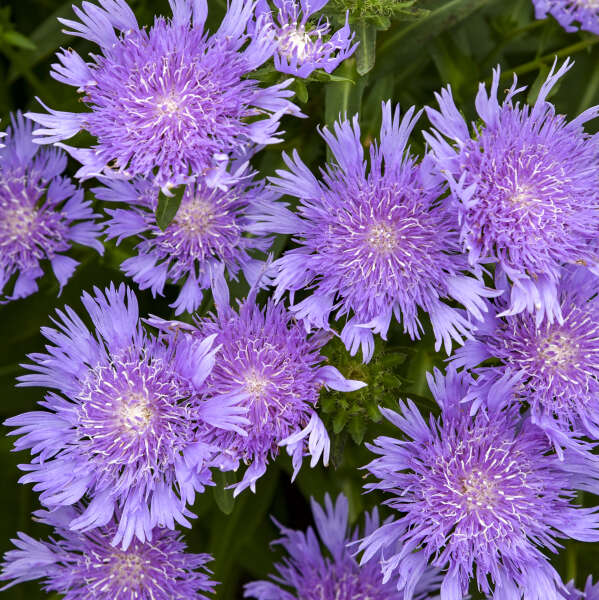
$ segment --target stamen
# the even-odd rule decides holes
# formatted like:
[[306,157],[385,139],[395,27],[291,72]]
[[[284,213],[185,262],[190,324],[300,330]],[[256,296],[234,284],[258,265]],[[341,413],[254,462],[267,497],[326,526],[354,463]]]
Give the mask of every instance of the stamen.
[[384,254],[392,252],[398,245],[398,241],[394,230],[388,223],[378,223],[370,228],[368,235],[367,241],[370,246],[378,252]]

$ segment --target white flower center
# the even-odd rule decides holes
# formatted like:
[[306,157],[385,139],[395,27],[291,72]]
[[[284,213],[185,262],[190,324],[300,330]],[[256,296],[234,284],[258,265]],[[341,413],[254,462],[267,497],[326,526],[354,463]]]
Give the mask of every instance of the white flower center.
[[368,244],[375,250],[380,253],[385,254],[392,252],[398,246],[398,241],[394,230],[388,223],[378,223],[370,228],[367,239]]
[[210,230],[215,218],[214,210],[211,204],[198,198],[196,198],[180,207],[175,218],[175,223],[191,237],[196,237],[204,235]]
[[149,399],[144,395],[138,392],[133,392],[120,398],[118,405],[118,421],[122,428],[129,433],[140,434],[147,430],[154,415],[154,411]]
[[561,331],[557,331],[550,334],[539,342],[538,347],[538,356],[549,366],[555,369],[567,369],[576,359],[578,354],[578,350],[574,340],[568,335]]
[[9,243],[14,241],[27,239],[30,235],[35,226],[38,214],[38,211],[33,207],[21,205],[14,208],[9,209],[3,212],[2,221],[0,224],[0,230],[3,234],[4,242]]
[[519,186],[513,195],[508,198],[509,202],[517,207],[517,208],[527,210],[534,206],[538,201],[532,189],[528,186]]
[[179,115],[181,108],[180,104],[173,94],[163,97],[157,104],[157,111],[159,116],[172,116]]
[[245,380],[245,388],[248,394],[249,394],[255,399],[261,398],[264,394],[269,383],[268,379],[267,379],[262,375],[254,371],[252,371],[246,375]]
[[143,579],[146,562],[138,555],[129,550],[128,552],[116,552],[112,555],[110,568],[111,578],[114,577],[122,589],[136,589],[143,585]]
[[305,60],[308,54],[307,48],[311,43],[311,38],[302,27],[297,29],[294,29],[280,38],[279,47],[281,52],[289,57],[297,56],[300,61]]
[[490,479],[487,474],[480,470],[470,472],[468,476],[463,478],[461,482],[462,486],[461,493],[465,500],[468,511],[475,511],[482,508],[493,509],[497,499],[497,487],[496,482]]

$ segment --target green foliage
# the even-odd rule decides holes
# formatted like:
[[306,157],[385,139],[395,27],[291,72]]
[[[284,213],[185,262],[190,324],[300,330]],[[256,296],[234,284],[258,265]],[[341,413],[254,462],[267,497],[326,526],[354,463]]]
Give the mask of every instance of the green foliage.
[[159,228],[163,231],[165,230],[175,217],[180,205],[185,189],[185,184],[168,190],[168,195],[162,190],[160,189],[158,203],[156,211],[156,222]]
[[360,354],[353,357],[349,355],[340,339],[335,336],[322,351],[329,359],[330,364],[334,365],[348,378],[366,382],[367,386],[356,391],[348,393],[331,390],[321,392],[320,403],[321,411],[327,429],[337,435],[346,433],[350,435],[354,443],[359,444],[363,442],[369,423],[379,423],[382,417],[378,407],[395,407],[400,397],[405,380],[397,374],[398,367],[404,363],[407,357],[406,353],[397,351],[378,339],[376,340],[374,356],[369,364],[362,363]]
[[375,20],[410,16],[408,17],[420,16],[424,14],[426,10],[418,6],[418,0],[412,0],[402,1],[400,0],[331,0],[325,9],[329,13],[333,14],[338,13],[344,14],[349,10],[351,19],[361,19],[365,18]]

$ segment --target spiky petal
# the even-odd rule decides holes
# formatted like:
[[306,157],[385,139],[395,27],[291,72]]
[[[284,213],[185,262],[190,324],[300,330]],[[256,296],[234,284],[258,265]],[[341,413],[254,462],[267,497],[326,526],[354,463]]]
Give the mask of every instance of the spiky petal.
[[[295,152],[292,158],[284,156],[289,171],[280,170],[272,180],[275,191],[299,198],[298,214],[281,207],[274,213],[265,210],[264,230],[292,234],[299,247],[289,251],[274,263],[277,300],[287,291],[313,290],[309,296],[291,308],[309,327],[328,328],[330,316],[347,318],[341,337],[353,355],[361,346],[365,362],[371,359],[374,345],[373,334],[380,334],[385,340],[393,315],[403,323],[404,330],[414,339],[419,337],[422,329],[418,314],[421,309],[429,314],[435,334],[437,350],[443,343],[448,353],[454,341],[460,343],[472,333],[473,320],[481,319],[485,306],[484,297],[495,293],[484,287],[480,279],[470,276],[466,259],[460,255],[455,213],[441,198],[443,187],[427,168],[407,153],[408,138],[420,114],[411,107],[400,121],[399,108],[392,112],[391,103],[384,104],[380,144],[373,143],[370,148],[370,171],[366,167],[357,116],[352,121],[336,122],[333,133],[325,128],[322,134],[338,162],[328,165],[320,182],[308,169]],[[460,303],[467,311],[449,306],[451,300]]]
[[0,146],[0,300],[8,301],[28,296],[38,290],[37,280],[43,275],[42,261],[48,260],[62,290],[79,263],[65,254],[74,243],[92,247],[102,255],[104,249],[102,243],[97,239],[101,232],[101,226],[94,220],[100,217],[94,213],[90,201],[85,201],[83,190],[75,187],[68,177],[62,176],[68,162],[64,153],[56,149],[41,148],[32,141],[32,123],[24,118],[20,112],[11,116],[12,125],[8,129],[5,147]]
[[[403,544],[402,551],[386,552],[383,566],[385,581],[399,574],[399,589],[405,589],[428,564],[443,570],[442,600],[462,600],[472,579],[483,594],[498,593],[493,597],[562,600],[564,587],[557,573],[541,550],[557,551],[559,537],[593,542],[599,539],[599,509],[580,508],[575,504],[576,490],[599,492],[599,473],[596,457],[566,452],[562,460],[556,456],[543,431],[519,414],[517,405],[505,403],[504,398],[494,397],[472,416],[472,408],[480,393],[471,376],[450,370],[446,377],[437,372],[428,382],[441,410],[441,416],[425,422],[413,402],[400,403],[400,413],[381,408],[383,414],[401,431],[401,438],[379,437],[368,448],[379,456],[365,468],[380,481],[368,484],[365,488],[382,490],[390,496],[386,502],[395,512],[396,518],[361,541],[362,561],[367,562],[383,548],[392,548],[397,541]],[[492,391],[495,396],[513,396],[512,381],[506,381]]]
[[150,538],[157,525],[173,529],[176,522],[189,527],[187,503],[193,503],[195,492],[212,483],[209,468],[219,450],[199,434],[200,427],[235,429],[243,436],[244,411],[229,399],[216,395],[206,400],[203,384],[214,363],[214,338],[180,338],[169,343],[147,333],[140,324],[136,297],[122,285],[117,289],[112,285],[103,293],[95,288],[95,296],[84,293],[82,299],[95,329],[90,332],[70,306],[59,312],[55,328],[43,328],[42,332],[50,342],[46,352],[29,355],[32,364],[26,366],[32,373],[20,377],[21,385],[53,389],[40,404],[43,409],[9,418],[5,424],[16,428],[11,434],[20,436],[15,443],[15,449],[31,449],[33,460],[20,468],[28,472],[20,480],[24,483],[33,482],[43,504],[51,508],[72,505],[85,497],[89,502],[86,510],[69,525],[72,529],[85,531],[106,525],[118,509],[119,515],[114,541],[126,549],[134,536],[142,542]]
[[511,300],[505,314],[515,314],[525,311],[534,313],[538,325],[545,318],[559,321],[562,317],[557,298],[557,285],[562,264],[581,264],[597,270],[599,263],[596,244],[599,230],[599,138],[584,132],[583,124],[599,116],[599,105],[587,110],[570,122],[546,99],[552,89],[573,64],[568,60],[556,71],[553,66],[533,106],[514,103],[514,97],[525,88],[518,88],[516,77],[502,104],[498,100],[501,73],[498,67],[494,72],[490,93],[482,83],[475,101],[481,123],[471,132],[456,106],[449,87],[436,96],[440,110],[426,109],[435,130],[430,134],[425,134],[438,170],[449,182],[461,226],[460,239],[471,263],[496,262],[498,270],[507,276],[511,284]]
[[[395,581],[383,582],[380,566],[375,560],[360,566],[352,549],[359,536],[358,528],[351,531],[349,527],[349,506],[347,498],[341,493],[334,504],[327,493],[323,508],[312,499],[311,504],[318,536],[311,527],[305,532],[289,529],[277,524],[283,537],[272,543],[282,546],[288,554],[282,563],[274,564],[278,574],[271,576],[272,581],[256,581],[245,585],[244,596],[260,600],[351,600],[403,600],[404,594],[397,591]],[[415,600],[426,600],[439,589],[439,574],[433,569],[428,569],[413,591]],[[368,535],[380,526],[377,509],[365,515],[364,535]]]
[[274,34],[277,46],[274,55],[275,66],[278,71],[304,78],[308,77],[315,69],[323,69],[330,74],[344,60],[353,54],[358,44],[352,44],[354,35],[346,18],[345,26],[331,35],[331,27],[327,19],[321,18],[314,24],[310,20],[313,14],[320,10],[327,4],[328,0],[273,0],[274,12],[266,0],[257,0],[256,12],[270,27]]
[[68,524],[79,517],[85,507],[77,505],[73,507],[63,507],[53,511],[36,511],[37,520],[52,526],[59,538],[53,537],[46,541],[38,541],[21,532],[12,541],[16,548],[5,553],[0,580],[11,581],[5,588],[21,582],[41,579],[44,591],[62,593],[65,600],[175,600],[207,600],[204,592],[213,593],[215,582],[211,581],[205,566],[212,559],[211,555],[186,553],[186,546],[178,532],[157,528],[153,533],[152,540],[145,543],[135,540],[126,551],[110,545],[118,525],[114,520],[89,533],[71,532]]
[[43,126],[35,132],[47,143],[62,141],[85,129],[98,140],[92,147],[80,149],[64,146],[83,165],[77,176],[89,177],[97,174],[154,177],[159,185],[182,183],[207,174],[224,155],[246,153],[255,145],[277,143],[276,133],[282,113],[300,113],[287,99],[293,93],[286,90],[287,82],[264,88],[246,76],[270,58],[275,48],[272,33],[255,23],[260,33],[249,39],[246,29],[252,19],[253,3],[242,0],[232,0],[219,29],[211,36],[204,28],[208,8],[206,0],[169,0],[174,14],[170,20],[158,16],[150,29],[140,28],[132,11],[124,0],[99,0],[99,6],[85,1],[81,9],[73,8],[79,20],[60,19],[70,33],[96,43],[101,48],[87,64],[73,49],[61,50],[51,73],[57,80],[77,88],[90,112],[70,113],[47,109],[49,113],[29,113],[30,117]]

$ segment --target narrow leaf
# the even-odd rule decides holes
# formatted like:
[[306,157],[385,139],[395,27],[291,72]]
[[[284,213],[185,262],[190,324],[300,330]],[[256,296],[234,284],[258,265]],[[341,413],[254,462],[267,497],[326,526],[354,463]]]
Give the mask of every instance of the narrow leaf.
[[375,64],[376,52],[376,42],[377,30],[375,25],[365,19],[361,19],[356,26],[357,39],[359,43],[356,53],[356,68],[359,75],[362,76],[371,71]]
[[225,489],[230,485],[236,482],[233,473],[229,472],[222,472],[216,469],[213,473],[213,478],[216,484],[216,485],[213,489],[214,498],[218,507],[225,515],[229,515],[232,513],[234,506],[233,490]]
[[5,42],[15,47],[21,48],[27,50],[35,50],[36,46],[26,37],[20,33],[16,31],[8,31],[3,33],[3,38]]
[[163,232],[175,217],[180,205],[185,189],[186,185],[181,185],[172,190],[172,196],[168,196],[161,191],[159,194],[158,206],[156,212],[156,223]]

